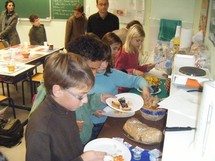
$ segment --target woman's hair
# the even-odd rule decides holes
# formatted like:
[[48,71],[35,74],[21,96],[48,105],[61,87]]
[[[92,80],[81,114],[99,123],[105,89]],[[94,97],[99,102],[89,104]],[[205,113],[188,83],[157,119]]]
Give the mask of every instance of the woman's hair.
[[83,5],[82,5],[78,3],[74,6],[73,10],[75,11],[79,11],[77,12],[83,13],[84,12],[84,8]]
[[14,1],[10,0],[7,0],[5,3],[5,8],[7,11],[7,5],[10,3],[12,3],[14,7],[15,10],[15,5]]
[[120,38],[114,33],[113,32],[109,32],[107,33],[102,37],[102,41],[106,43],[106,44],[110,46],[111,45],[115,43],[117,43],[121,45],[122,47],[122,42]]
[[[132,26],[131,26],[129,30],[128,31],[126,38],[125,45],[124,43],[125,52],[129,53],[133,53],[135,50],[131,44],[131,42],[133,38],[142,37],[144,38],[145,37],[145,33],[143,27],[137,24],[136,24]],[[139,50],[142,50],[142,46],[143,46],[142,44]]]
[[35,20],[39,18],[37,15],[33,14],[29,16],[29,21],[33,23]]
[[76,88],[81,89],[87,86],[91,88],[94,84],[94,79],[95,79],[93,74],[92,71],[84,60],[79,55],[72,53],[63,54],[61,53],[55,53],[50,56],[47,61],[45,65],[44,72],[44,84],[46,88],[48,94],[52,95],[53,94],[52,89],[53,85],[59,85],[62,89],[66,89],[71,87],[75,87]]
[[137,24],[141,26],[142,27],[143,27],[141,23],[137,20],[133,20],[129,22],[126,26],[127,30],[128,29],[135,24]]

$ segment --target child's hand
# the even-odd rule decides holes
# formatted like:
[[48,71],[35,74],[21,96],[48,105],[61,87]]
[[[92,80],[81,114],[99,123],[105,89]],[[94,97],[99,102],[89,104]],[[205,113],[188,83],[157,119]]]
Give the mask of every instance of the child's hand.
[[96,110],[94,113],[95,116],[100,118],[101,117],[102,117],[105,112],[102,110]]
[[139,76],[145,76],[145,73],[139,70],[135,70],[134,75]]
[[101,97],[101,102],[105,103],[106,105],[106,99],[111,98],[115,98],[117,97],[111,94],[102,94]]
[[76,122],[78,126],[80,132],[81,131],[82,131],[84,121],[80,120],[77,120]]
[[155,64],[149,63],[151,64],[147,64],[147,68],[148,70],[149,71],[154,68],[156,64]]
[[151,96],[150,91],[148,87],[145,87],[142,91],[142,96],[145,102],[146,101],[147,102],[150,98]]

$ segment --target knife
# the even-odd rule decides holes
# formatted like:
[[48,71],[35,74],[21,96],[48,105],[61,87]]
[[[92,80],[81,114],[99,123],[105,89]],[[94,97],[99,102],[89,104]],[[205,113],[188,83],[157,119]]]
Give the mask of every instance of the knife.
[[183,131],[196,130],[196,128],[188,126],[186,127],[166,127],[165,130],[167,131],[171,131],[169,132],[174,131]]

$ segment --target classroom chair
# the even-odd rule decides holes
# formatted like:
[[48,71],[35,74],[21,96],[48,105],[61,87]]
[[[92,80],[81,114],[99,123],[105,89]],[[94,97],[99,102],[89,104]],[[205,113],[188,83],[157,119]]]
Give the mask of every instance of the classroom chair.
[[1,105],[4,101],[8,101],[9,108],[10,107],[14,108],[13,109],[13,117],[16,118],[15,107],[14,106],[14,102],[12,98],[2,95],[0,95],[0,103]]

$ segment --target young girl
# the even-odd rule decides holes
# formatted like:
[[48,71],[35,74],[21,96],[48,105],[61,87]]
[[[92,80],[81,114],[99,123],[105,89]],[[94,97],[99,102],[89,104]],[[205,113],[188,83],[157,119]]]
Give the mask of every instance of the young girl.
[[66,24],[65,39],[65,48],[68,50],[69,43],[74,41],[75,39],[81,35],[85,34],[85,33],[87,29],[87,19],[84,12],[84,8],[83,5],[79,4],[76,4],[73,10],[74,10],[74,12],[73,16],[69,17]]
[[[97,72],[95,80],[95,84],[90,93],[108,93],[114,95],[118,94],[118,88],[120,87],[139,88],[143,89],[142,92],[143,99],[146,100],[150,97],[149,86],[145,79],[142,77],[130,75],[116,69],[111,68],[112,61],[110,47],[106,45],[106,49],[109,54],[109,55],[102,63],[100,67],[97,71]],[[94,125],[93,130],[92,139],[95,139],[100,131],[107,117],[106,116],[102,116],[103,112],[103,110],[107,105],[104,104],[100,106],[100,110],[97,110],[91,117],[91,119]]]
[[140,66],[138,62],[139,52],[141,52],[143,47],[143,42],[145,37],[145,33],[143,29],[140,25],[136,24],[131,27],[130,28],[128,31],[125,43],[121,51],[118,52],[115,57],[115,68],[119,69],[120,70],[125,70],[130,74],[136,75],[139,76],[144,76],[145,71],[146,72],[149,72],[153,67],[154,69],[154,64],[141,65]]
[[122,46],[122,42],[120,38],[114,33],[113,32],[109,32],[107,33],[102,37],[102,41],[105,42],[109,47],[110,45],[112,57],[112,63],[109,65],[114,65],[115,61],[114,62],[114,58],[116,54],[117,53],[118,53]]

